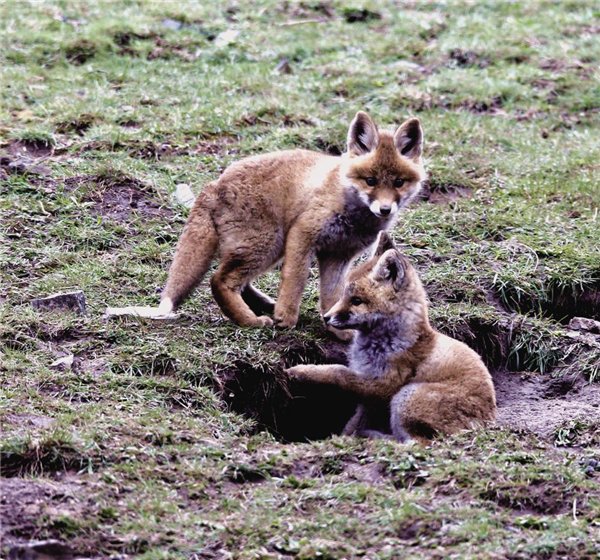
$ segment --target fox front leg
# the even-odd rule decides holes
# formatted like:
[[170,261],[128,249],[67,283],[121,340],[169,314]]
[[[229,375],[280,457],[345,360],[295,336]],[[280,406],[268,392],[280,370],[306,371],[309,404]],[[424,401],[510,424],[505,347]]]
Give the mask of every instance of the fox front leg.
[[[335,258],[329,255],[323,254],[318,254],[317,257],[319,266],[320,298],[320,303],[321,315],[325,315],[340,298],[343,292],[345,278],[350,263],[350,259]],[[326,325],[327,330],[333,333],[339,340],[348,341],[353,338],[353,331],[349,330],[340,330],[330,325]]]
[[404,383],[404,379],[392,368],[388,369],[382,376],[373,377],[360,374],[345,366],[339,365],[298,365],[285,370],[291,378],[300,381],[324,383],[338,386],[347,391],[365,398],[388,400],[395,394]]
[[312,382],[332,384],[339,384],[339,379],[345,375],[353,374],[350,369],[341,365],[317,365],[309,364],[307,365],[297,365],[287,369],[286,372],[292,379],[302,382]]
[[298,320],[301,300],[308,279],[314,243],[313,237],[301,224],[297,224],[289,231],[285,246],[284,261],[281,274],[281,284],[274,311],[274,318],[277,326],[287,328],[295,326]]

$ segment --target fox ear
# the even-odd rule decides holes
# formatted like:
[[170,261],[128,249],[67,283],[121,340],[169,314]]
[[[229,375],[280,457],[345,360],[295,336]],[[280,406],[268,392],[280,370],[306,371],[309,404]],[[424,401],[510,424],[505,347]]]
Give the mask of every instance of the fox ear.
[[405,269],[401,258],[397,250],[391,249],[385,252],[379,259],[375,266],[373,273],[374,279],[383,282],[391,283],[397,291],[403,284],[405,277]]
[[401,155],[416,161],[421,157],[423,145],[423,132],[418,118],[412,118],[407,120],[397,128],[394,134],[394,145]]
[[388,250],[396,248],[391,239],[386,231],[381,231],[378,236],[376,243],[376,247],[373,253],[372,257],[378,257],[382,255]]
[[363,111],[359,111],[356,115],[351,124],[348,132],[347,141],[347,148],[349,152],[355,155],[364,155],[374,150],[377,146],[379,142],[379,136],[377,127],[369,115]]

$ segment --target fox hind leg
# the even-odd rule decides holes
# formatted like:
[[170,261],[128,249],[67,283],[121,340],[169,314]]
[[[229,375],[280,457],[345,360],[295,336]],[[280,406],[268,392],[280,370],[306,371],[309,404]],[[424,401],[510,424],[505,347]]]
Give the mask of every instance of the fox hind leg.
[[366,411],[364,405],[359,404],[354,414],[347,423],[342,432],[342,435],[355,435],[366,426]]
[[[267,270],[280,259],[283,246],[283,235],[275,223],[272,228],[266,229],[264,224],[243,223],[243,229],[234,235],[230,231],[230,242],[222,248],[221,264],[210,282],[214,297],[225,315],[242,326],[270,326],[274,323],[269,317],[259,316],[254,312],[266,311],[274,308],[274,302],[251,285],[252,280]],[[254,230],[255,234],[248,237],[248,230]]]
[[211,280],[211,286],[213,295],[224,314],[232,320],[242,326],[271,326],[273,323],[271,319],[264,316],[258,317],[243,299],[241,294],[243,286],[247,281],[247,271],[242,267],[232,269],[229,262],[225,261],[221,265]]
[[390,405],[390,425],[393,436],[397,441],[402,442],[409,443],[413,441],[413,435],[406,429],[407,413],[408,405],[415,392],[420,388],[421,383],[409,383],[400,389],[392,399]]
[[243,288],[241,294],[242,298],[245,302],[255,314],[260,315],[267,313],[267,314],[271,314],[274,312],[275,304],[274,300],[259,290],[250,283]]

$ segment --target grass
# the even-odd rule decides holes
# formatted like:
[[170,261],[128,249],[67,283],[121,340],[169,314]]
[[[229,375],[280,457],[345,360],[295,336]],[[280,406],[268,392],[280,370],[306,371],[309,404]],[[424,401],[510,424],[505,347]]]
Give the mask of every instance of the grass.
[[[200,2],[8,0],[0,6],[0,225],[0,312],[3,505],[3,552],[18,542],[49,537],[66,541],[78,555],[135,555],[146,558],[211,557],[270,558],[431,557],[590,558],[600,554],[600,498],[597,472],[588,466],[598,458],[598,425],[585,398],[598,392],[599,337],[567,327],[574,315],[600,319],[599,137],[600,77],[599,10],[590,2],[290,2]],[[366,109],[381,125],[392,126],[415,114],[423,122],[429,183],[423,200],[403,213],[392,234],[419,269],[430,294],[432,323],[476,348],[493,370],[508,371],[539,392],[529,398],[563,398],[582,414],[566,420],[547,418],[554,428],[549,438],[506,422],[490,430],[468,432],[422,449],[334,436],[318,441],[285,443],[276,427],[326,424],[332,397],[311,395],[291,405],[278,377],[283,363],[325,359],[333,344],[324,335],[317,312],[317,274],[313,273],[303,300],[299,327],[288,333],[237,328],[224,320],[204,284],[184,306],[181,321],[160,325],[131,320],[107,322],[101,317],[106,305],[155,305],[187,212],[171,199],[177,183],[189,183],[197,194],[230,163],[247,155],[299,146],[334,153],[343,150],[348,123],[358,109]],[[34,311],[30,300],[70,289],[85,290],[88,316]],[[261,289],[276,296],[279,277],[274,271],[260,280]],[[575,394],[549,394],[559,380],[575,380]],[[75,355],[72,368],[52,366],[57,357]],[[287,59],[291,73],[275,71]]]

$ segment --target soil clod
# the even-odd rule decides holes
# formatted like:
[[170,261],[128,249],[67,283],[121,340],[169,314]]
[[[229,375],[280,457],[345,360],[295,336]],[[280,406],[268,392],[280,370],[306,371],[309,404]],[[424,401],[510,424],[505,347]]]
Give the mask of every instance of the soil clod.
[[600,334],[600,321],[595,320],[583,317],[575,317],[570,320],[568,327],[575,330],[586,331],[595,334]]
[[45,560],[49,559],[62,560],[69,560],[75,557],[74,551],[68,545],[56,540],[48,540],[44,541],[32,542],[15,546],[10,549],[8,555],[9,560]]

